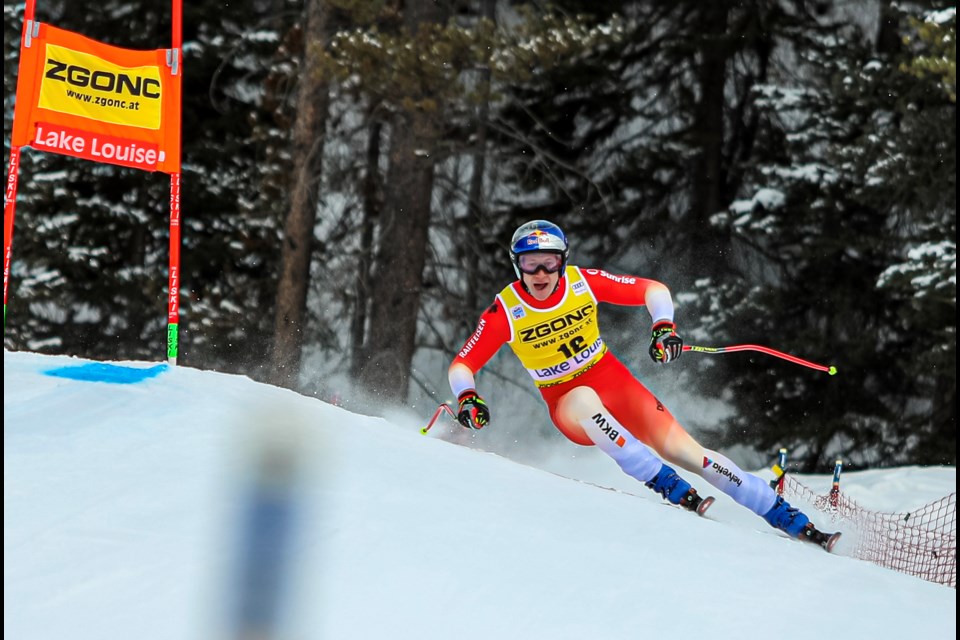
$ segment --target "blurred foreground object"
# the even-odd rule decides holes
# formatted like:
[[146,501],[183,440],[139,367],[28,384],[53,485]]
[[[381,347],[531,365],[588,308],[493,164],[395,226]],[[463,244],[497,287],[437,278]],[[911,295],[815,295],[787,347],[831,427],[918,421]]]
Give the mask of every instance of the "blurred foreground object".
[[255,423],[237,485],[239,505],[237,513],[235,566],[230,573],[228,638],[235,640],[279,640],[290,636],[295,583],[293,555],[304,524],[304,498],[309,447],[304,446],[306,438],[305,421],[279,410],[264,415]]

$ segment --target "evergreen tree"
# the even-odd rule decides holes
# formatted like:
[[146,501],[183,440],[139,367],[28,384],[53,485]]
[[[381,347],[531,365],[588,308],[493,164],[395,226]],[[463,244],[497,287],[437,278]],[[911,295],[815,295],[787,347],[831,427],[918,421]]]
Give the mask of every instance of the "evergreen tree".
[[711,333],[734,341],[765,344],[838,366],[839,375],[830,377],[762,356],[743,360],[722,376],[737,413],[726,422],[726,443],[744,443],[772,453],[782,445],[792,450],[792,458],[803,470],[821,470],[839,455],[854,465],[879,466],[906,463],[955,464],[955,105],[932,77],[920,78],[901,71],[902,54],[879,54],[856,29],[812,39],[799,53],[811,75],[802,86],[770,85],[758,89],[756,105],[762,111],[761,152],[748,169],[749,185],[718,223],[737,237],[754,262],[753,277],[747,282],[712,282],[703,294],[707,306],[720,310],[709,316]]
[[328,38],[327,27],[330,15],[320,0],[309,0],[305,5],[303,21],[306,45],[303,49],[298,77],[295,123],[291,135],[293,178],[291,188],[290,208],[285,218],[282,247],[281,270],[277,286],[277,299],[271,360],[271,383],[296,389],[300,373],[311,261],[317,212],[318,189],[329,100],[327,82],[322,79],[317,63]]

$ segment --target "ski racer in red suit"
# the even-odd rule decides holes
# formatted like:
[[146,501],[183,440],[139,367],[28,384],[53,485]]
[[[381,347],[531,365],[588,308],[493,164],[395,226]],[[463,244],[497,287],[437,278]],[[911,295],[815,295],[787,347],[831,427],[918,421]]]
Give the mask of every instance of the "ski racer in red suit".
[[679,474],[650,451],[651,447],[670,463],[703,477],[706,481],[792,537],[822,542],[824,535],[816,530],[807,516],[784,501],[765,480],[744,471],[721,453],[704,448],[683,428],[664,405],[609,351],[600,334],[596,306],[602,302],[620,305],[646,306],[653,320],[649,354],[657,364],[666,364],[681,356],[683,343],[676,330],[672,297],[666,286],[654,280],[567,265],[568,243],[562,229],[550,222],[536,219],[519,227],[512,238],[510,254],[518,279],[504,288],[480,318],[477,328],[454,359],[447,375],[458,404],[458,419],[465,427],[479,429],[490,421],[490,410],[476,390],[475,375],[504,344],[509,344],[540,390],[554,424],[569,440],[580,445],[597,445],[626,472],[673,503],[700,514],[713,500],[702,498]]

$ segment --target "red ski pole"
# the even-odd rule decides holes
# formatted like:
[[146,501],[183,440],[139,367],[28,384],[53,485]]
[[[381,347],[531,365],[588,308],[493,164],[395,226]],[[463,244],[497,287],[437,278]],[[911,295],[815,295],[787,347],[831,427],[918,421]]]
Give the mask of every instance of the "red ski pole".
[[426,435],[436,422],[444,411],[449,414],[452,419],[456,420],[457,417],[451,408],[447,403],[441,403],[438,407],[427,425],[420,430],[421,434]]
[[684,345],[683,350],[701,353],[716,354],[728,353],[740,351],[756,351],[770,355],[813,369],[826,372],[830,375],[835,375],[837,371],[836,367],[818,364],[800,358],[771,348],[757,345],[747,344],[741,345],[733,345],[722,347],[711,347],[691,345]]

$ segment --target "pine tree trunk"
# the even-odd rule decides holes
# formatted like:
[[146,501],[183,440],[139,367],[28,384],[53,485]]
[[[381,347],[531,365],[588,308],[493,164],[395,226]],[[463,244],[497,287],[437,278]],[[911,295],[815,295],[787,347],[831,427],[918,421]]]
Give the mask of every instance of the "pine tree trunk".
[[316,214],[316,186],[321,167],[323,139],[328,103],[327,84],[315,73],[318,48],[325,42],[327,17],[322,0],[308,0],[305,11],[305,31],[303,61],[300,73],[296,107],[297,114],[292,136],[292,157],[295,174],[292,184],[291,204],[284,226],[280,277],[278,284],[273,347],[271,359],[271,383],[290,388],[297,388],[301,362],[311,261],[314,242],[313,236]]
[[[465,254],[464,265],[467,285],[464,294],[464,301],[460,321],[461,327],[457,334],[468,335],[473,329],[480,302],[478,297],[481,290],[480,284],[483,255],[477,255],[486,249],[476,239],[482,237],[483,231],[487,226],[485,205],[483,201],[483,186],[486,173],[488,133],[488,124],[490,105],[491,76],[488,57],[485,66],[479,70],[478,87],[481,100],[477,110],[474,139],[476,149],[472,156],[473,165],[468,194],[468,217],[466,223],[465,241],[461,243],[460,250]],[[481,17],[494,22],[496,4],[494,0],[482,0],[481,5]]]
[[693,143],[699,147],[693,170],[693,206],[692,217],[693,241],[690,247],[692,255],[699,256],[704,263],[698,266],[700,272],[714,273],[723,263],[724,246],[709,223],[709,218],[719,210],[723,203],[724,168],[723,164],[724,124],[726,69],[729,53],[725,41],[728,22],[728,8],[724,2],[704,3],[701,10],[702,39],[700,48],[698,78],[701,98],[696,106]]
[[421,112],[407,113],[393,128],[387,184],[388,197],[384,208],[380,230],[376,273],[371,284],[370,324],[364,351],[363,366],[359,382],[366,393],[377,396],[383,403],[402,403],[406,398],[417,330],[417,320],[420,304],[422,274],[426,255],[433,177],[433,153],[426,152],[435,144],[434,114]]
[[363,179],[362,190],[363,206],[357,271],[354,281],[355,303],[351,320],[351,377],[355,379],[359,377],[364,365],[364,351],[368,313],[370,305],[370,290],[372,279],[371,269],[374,262],[374,228],[379,219],[382,206],[382,182],[380,174],[381,141],[383,125],[379,120],[374,120],[370,126],[367,143],[366,156],[366,174]]
[[[387,196],[383,211],[378,240],[377,268],[371,285],[370,320],[359,382],[365,393],[375,396],[381,404],[404,403],[407,397],[413,356],[415,351],[423,272],[427,250],[438,126],[442,116],[437,102],[422,94],[409,96],[410,108],[399,111],[393,120],[386,187]],[[405,7],[405,22],[410,34],[418,34],[420,24],[443,21],[443,9],[430,0],[414,0]],[[423,43],[418,36],[414,42]]]

